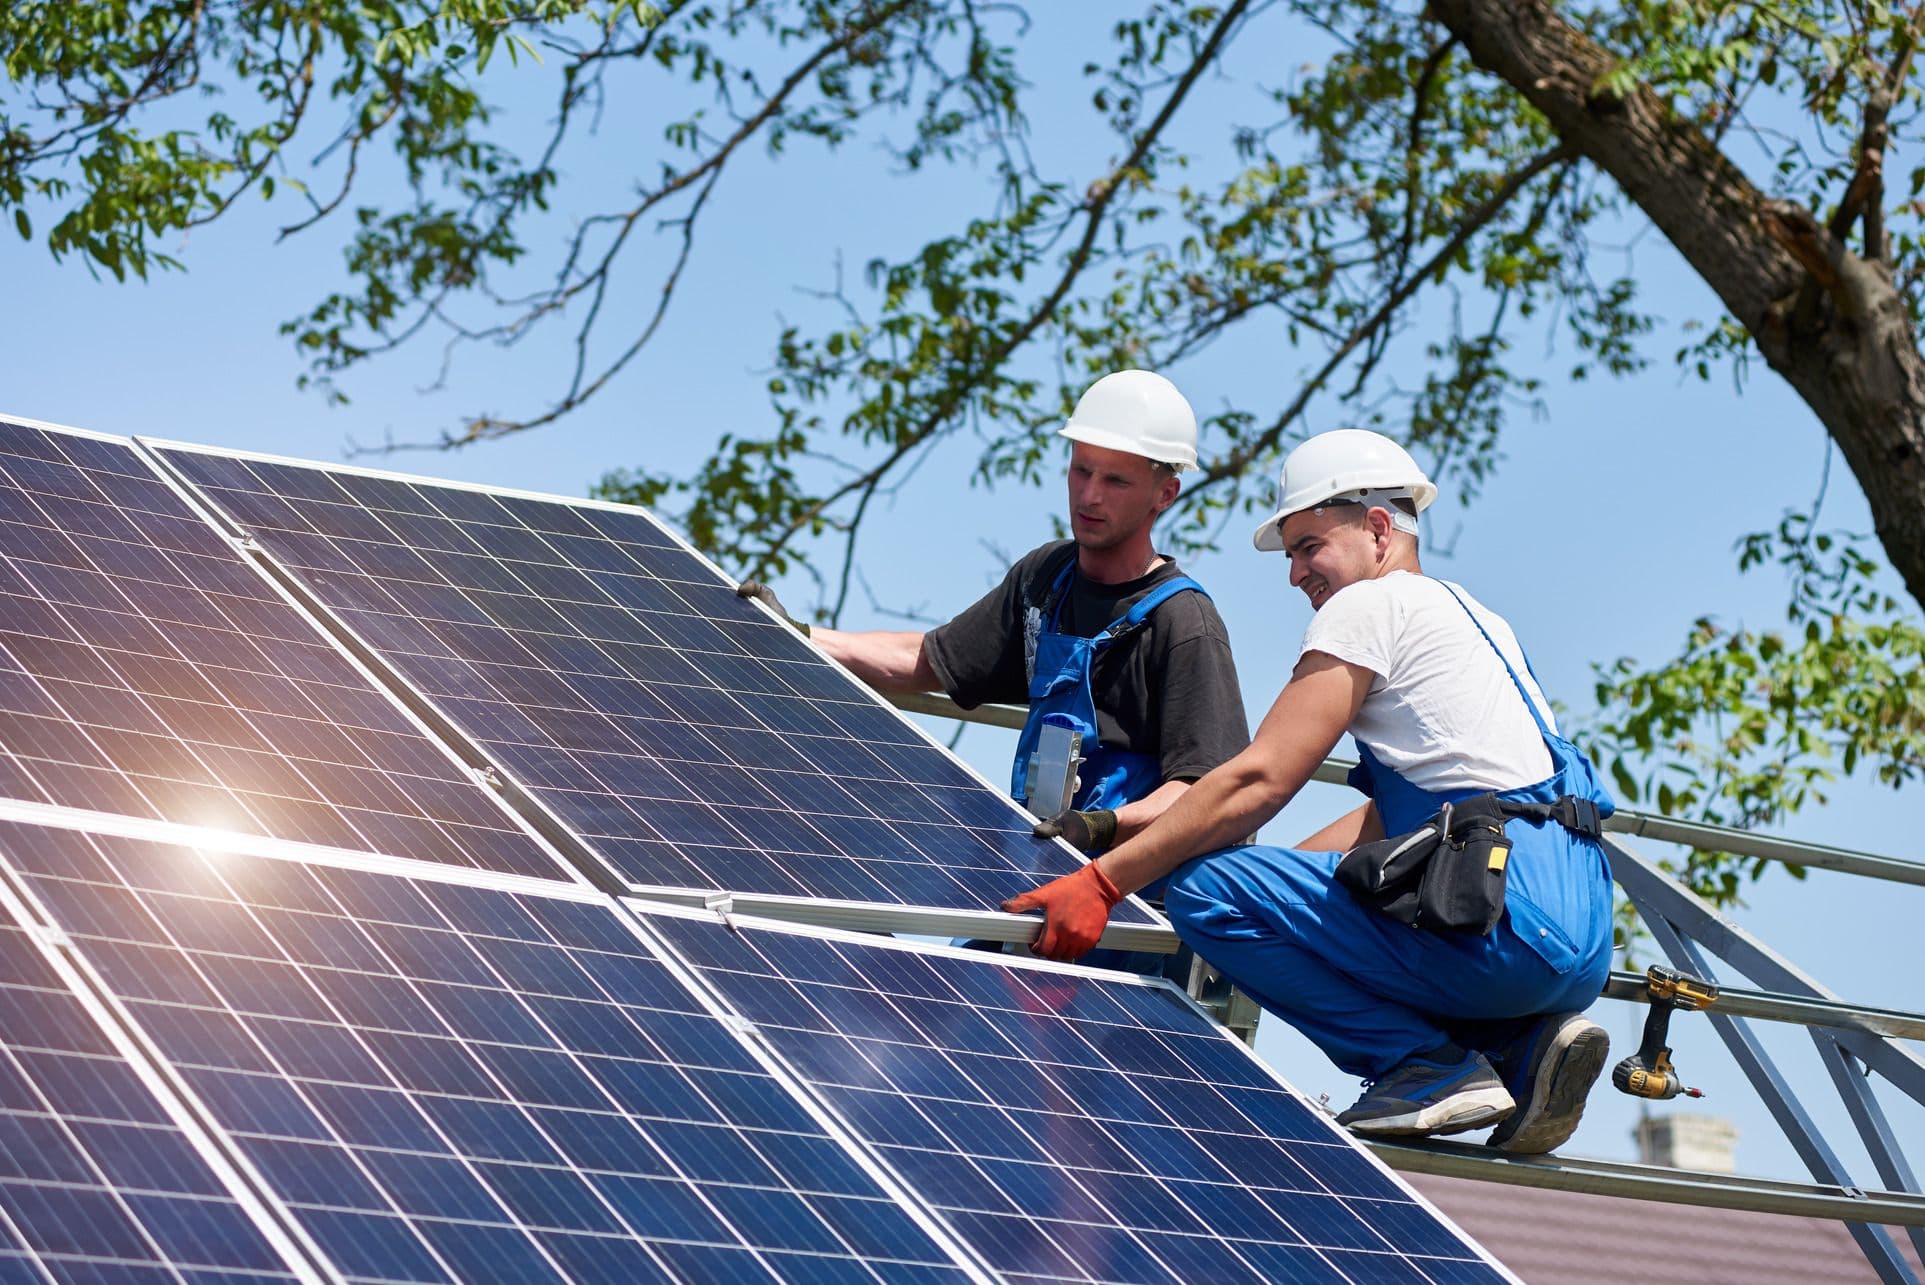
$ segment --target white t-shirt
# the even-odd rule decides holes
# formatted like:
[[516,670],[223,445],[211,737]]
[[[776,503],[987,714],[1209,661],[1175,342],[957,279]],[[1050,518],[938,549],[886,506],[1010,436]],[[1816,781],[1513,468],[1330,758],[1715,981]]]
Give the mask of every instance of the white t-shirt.
[[1396,573],[1351,584],[1330,597],[1317,612],[1303,637],[1302,652],[1319,651],[1369,670],[1376,676],[1348,731],[1380,761],[1414,786],[1431,791],[1470,789],[1506,790],[1534,784],[1551,775],[1551,757],[1512,679],[1466,609],[1485,627],[1552,731],[1557,730],[1549,704],[1531,676],[1511,627],[1457,585],[1405,572]]

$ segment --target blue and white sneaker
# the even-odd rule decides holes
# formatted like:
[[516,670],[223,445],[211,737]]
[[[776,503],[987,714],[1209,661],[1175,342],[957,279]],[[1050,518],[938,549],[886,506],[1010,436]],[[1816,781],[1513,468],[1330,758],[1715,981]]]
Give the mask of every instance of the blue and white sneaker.
[[1588,1093],[1609,1058],[1609,1040],[1606,1031],[1579,1012],[1547,1015],[1501,1048],[1491,1051],[1490,1059],[1518,1104],[1517,1110],[1494,1131],[1486,1144],[1514,1154],[1544,1154],[1567,1142],[1579,1124]]
[[1373,1136],[1418,1136],[1456,1134],[1489,1126],[1512,1114],[1516,1102],[1482,1054],[1466,1051],[1459,1059],[1444,1064],[1412,1056],[1382,1078],[1366,1083],[1365,1093],[1349,1108],[1336,1119],[1355,1133]]

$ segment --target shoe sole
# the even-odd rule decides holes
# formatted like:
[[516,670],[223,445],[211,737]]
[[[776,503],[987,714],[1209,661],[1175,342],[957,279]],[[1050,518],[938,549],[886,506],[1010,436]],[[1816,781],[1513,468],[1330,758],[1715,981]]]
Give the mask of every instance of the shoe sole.
[[1467,1132],[1486,1127],[1505,1119],[1515,1108],[1515,1101],[1506,1089],[1497,1086],[1457,1094],[1417,1112],[1359,1120],[1348,1123],[1346,1127],[1354,1133],[1371,1136],[1438,1136]]
[[1494,1133],[1486,1144],[1512,1154],[1546,1154],[1567,1141],[1578,1128],[1589,1092],[1601,1072],[1609,1054],[1609,1038],[1603,1028],[1585,1021],[1561,1049],[1542,1059],[1528,1096],[1508,1122]]

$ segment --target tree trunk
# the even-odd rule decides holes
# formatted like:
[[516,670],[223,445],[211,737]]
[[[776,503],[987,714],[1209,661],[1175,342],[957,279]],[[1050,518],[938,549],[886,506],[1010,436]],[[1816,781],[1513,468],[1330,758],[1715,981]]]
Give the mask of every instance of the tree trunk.
[[1854,254],[1806,208],[1769,199],[1690,121],[1676,118],[1665,101],[1644,86],[1620,98],[1596,88],[1617,59],[1539,0],[1431,0],[1427,11],[1458,37],[1476,64],[1504,80],[1546,116],[1559,135],[1611,177],[1659,228],[1752,336],[1766,360],[1818,414],[1869,499],[1878,539],[1915,600],[1925,605],[1925,361],[1887,267]]

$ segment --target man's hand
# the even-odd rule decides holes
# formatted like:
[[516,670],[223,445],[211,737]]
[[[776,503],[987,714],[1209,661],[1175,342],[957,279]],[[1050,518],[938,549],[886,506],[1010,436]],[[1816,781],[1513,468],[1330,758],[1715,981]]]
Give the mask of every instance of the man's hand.
[[795,619],[789,614],[772,589],[762,582],[753,579],[742,581],[736,588],[737,596],[758,601],[770,609],[792,627],[806,637],[812,632],[809,624]]
[[1038,908],[1045,910],[1045,923],[1032,945],[1033,952],[1045,958],[1068,963],[1091,951],[1103,933],[1111,911],[1123,898],[1123,894],[1093,860],[1072,874],[1057,879],[1033,891],[1005,901],[1000,909],[1015,914]]
[[1032,829],[1033,836],[1044,839],[1062,838],[1080,851],[1091,853],[1106,851],[1115,842],[1118,826],[1117,814],[1112,810],[1096,810],[1088,811],[1068,810],[1052,818],[1035,823]]

